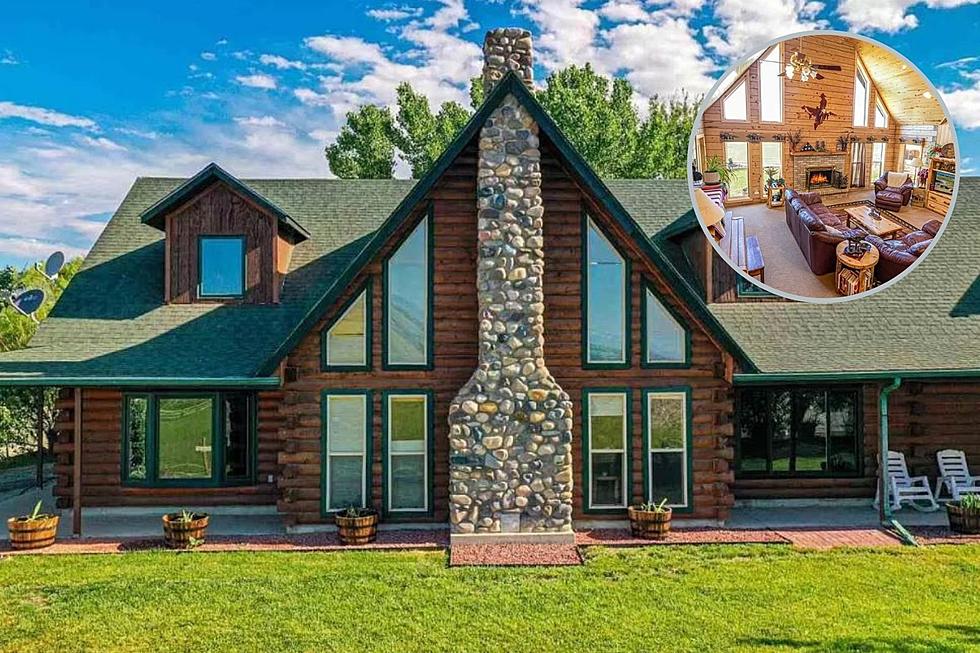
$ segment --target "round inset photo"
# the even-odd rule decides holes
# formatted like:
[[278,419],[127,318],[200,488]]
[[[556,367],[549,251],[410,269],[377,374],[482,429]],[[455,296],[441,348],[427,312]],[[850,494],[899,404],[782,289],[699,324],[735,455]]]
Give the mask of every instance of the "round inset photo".
[[866,38],[840,32],[820,31],[794,35],[770,43],[729,71],[705,98],[691,136],[689,175],[693,205],[707,239],[731,268],[720,273],[740,275],[737,286],[742,295],[771,293],[790,299],[815,302],[842,301],[874,292],[909,275],[940,238],[955,200],[960,162],[954,129],[937,90],[914,64],[893,49]]

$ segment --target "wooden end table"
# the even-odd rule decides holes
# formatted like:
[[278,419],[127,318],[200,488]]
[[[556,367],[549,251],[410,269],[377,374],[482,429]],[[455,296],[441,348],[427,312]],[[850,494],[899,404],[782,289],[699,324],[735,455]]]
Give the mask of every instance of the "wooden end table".
[[[846,255],[844,251],[849,243],[845,240],[838,244],[836,251],[836,265],[835,282],[838,293],[845,296],[862,293],[872,288],[874,279],[874,269],[879,259],[879,251],[874,245],[869,243],[870,249],[859,259]],[[852,282],[851,273],[856,277],[856,282]]]

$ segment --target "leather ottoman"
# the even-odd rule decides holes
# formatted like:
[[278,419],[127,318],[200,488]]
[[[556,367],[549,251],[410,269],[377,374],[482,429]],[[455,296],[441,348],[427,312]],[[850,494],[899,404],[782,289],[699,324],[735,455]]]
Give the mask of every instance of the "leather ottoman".
[[875,204],[876,208],[894,211],[899,211],[904,204],[904,198],[902,193],[891,189],[887,189],[876,192],[875,196]]

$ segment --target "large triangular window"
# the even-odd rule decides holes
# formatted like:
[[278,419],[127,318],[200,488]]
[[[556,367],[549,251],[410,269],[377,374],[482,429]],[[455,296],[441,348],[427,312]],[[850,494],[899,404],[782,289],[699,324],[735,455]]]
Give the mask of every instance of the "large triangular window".
[[357,294],[353,300],[342,311],[337,319],[325,329],[321,336],[322,360],[322,369],[370,369],[370,294],[368,286]]
[[726,120],[747,120],[747,98],[746,83],[744,79],[726,96],[723,102],[723,115]]

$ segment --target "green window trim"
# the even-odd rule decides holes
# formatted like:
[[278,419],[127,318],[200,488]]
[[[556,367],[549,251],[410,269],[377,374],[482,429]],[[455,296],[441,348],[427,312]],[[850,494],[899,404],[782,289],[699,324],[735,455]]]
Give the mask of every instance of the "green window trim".
[[[434,293],[433,283],[434,277],[434,231],[433,208],[430,204],[423,216],[408,232],[405,237],[385,258],[382,265],[382,282],[383,290],[382,305],[383,309],[382,326],[382,370],[432,370],[434,366]],[[426,231],[426,314],[425,363],[398,363],[389,361],[389,345],[391,338],[389,321],[391,314],[389,301],[390,297],[391,281],[389,273],[389,261],[418,227],[424,224]]]
[[[631,358],[632,332],[631,325],[632,291],[632,273],[630,258],[623,255],[606,232],[588,212],[582,210],[581,218],[581,331],[582,365],[584,369],[627,369],[631,367]],[[608,243],[610,247],[623,261],[624,292],[623,310],[623,360],[606,362],[590,360],[589,315],[589,233],[592,227]]]
[[[150,488],[183,487],[199,488],[247,486],[257,484],[257,396],[252,393],[245,393],[248,403],[247,464],[248,472],[241,476],[230,476],[226,474],[226,464],[224,426],[226,422],[225,395],[235,393],[160,391],[124,393],[122,400],[122,421],[120,475],[122,485],[129,487],[146,487]],[[161,478],[159,472],[160,447],[159,436],[160,423],[159,404],[161,399],[189,399],[206,398],[212,400],[211,457],[212,472],[210,477],[181,479]],[[147,401],[147,413],[144,446],[145,478],[133,478],[130,474],[130,399],[139,398]]]
[[668,386],[655,388],[647,388],[643,390],[642,418],[643,422],[643,448],[642,469],[644,501],[660,502],[664,497],[652,497],[653,472],[650,460],[653,451],[667,451],[667,449],[651,449],[650,419],[650,398],[659,395],[675,395],[683,397],[685,414],[684,421],[684,463],[682,467],[684,478],[683,488],[685,495],[685,504],[668,504],[676,513],[685,514],[693,512],[694,499],[693,438],[693,419],[692,394],[690,386]]
[[[646,280],[643,285],[644,291],[642,299],[641,314],[642,329],[641,334],[641,367],[651,369],[685,369],[691,367],[692,347],[692,333],[684,318],[654,286],[650,281]],[[648,343],[648,325],[647,297],[648,293],[659,302],[666,312],[674,318],[683,330],[685,339],[683,360],[675,361],[649,361],[650,354]]]
[[[632,477],[633,471],[632,448],[632,390],[627,387],[588,387],[582,389],[582,409],[583,431],[582,446],[583,512],[587,514],[625,514],[632,500]],[[625,443],[623,469],[624,474],[622,491],[623,499],[621,506],[592,506],[592,453],[596,450],[592,448],[590,405],[592,395],[615,395],[624,397],[624,417]]]
[[[362,285],[340,309],[335,317],[321,329],[320,336],[321,364],[321,371],[328,372],[372,371],[373,347],[373,283],[369,277]],[[330,330],[338,323],[344,319],[351,308],[362,296],[365,302],[364,331],[364,364],[357,365],[347,364],[330,364],[328,360],[328,339]]]
[[[393,389],[382,392],[382,468],[383,472],[382,485],[382,515],[396,520],[402,516],[409,518],[416,518],[422,516],[432,516],[434,512],[434,459],[435,455],[434,436],[434,392],[430,390],[406,389]],[[425,399],[425,442],[423,446],[423,452],[425,456],[424,471],[425,475],[424,490],[425,507],[420,509],[391,509],[391,479],[390,406],[391,399],[398,397],[420,397]]]
[[[198,274],[197,287],[197,297],[203,299],[240,299],[244,297],[248,289],[247,272],[247,244],[246,237],[242,235],[203,234],[198,236],[198,251],[197,270]],[[203,265],[204,261],[203,249],[204,243],[209,240],[235,240],[240,241],[242,254],[241,259],[241,291],[237,293],[204,293]]]
[[328,389],[321,392],[321,499],[320,504],[322,517],[329,517],[336,513],[337,509],[330,509],[329,476],[330,453],[329,449],[328,416],[329,409],[328,402],[330,397],[359,396],[364,398],[365,406],[365,413],[364,417],[365,429],[363,444],[364,466],[362,483],[363,507],[373,507],[372,486],[372,470],[374,457],[373,422],[374,409],[372,391],[367,389]]
[[773,298],[778,297],[768,291],[760,287],[736,273],[736,295],[740,298]]

